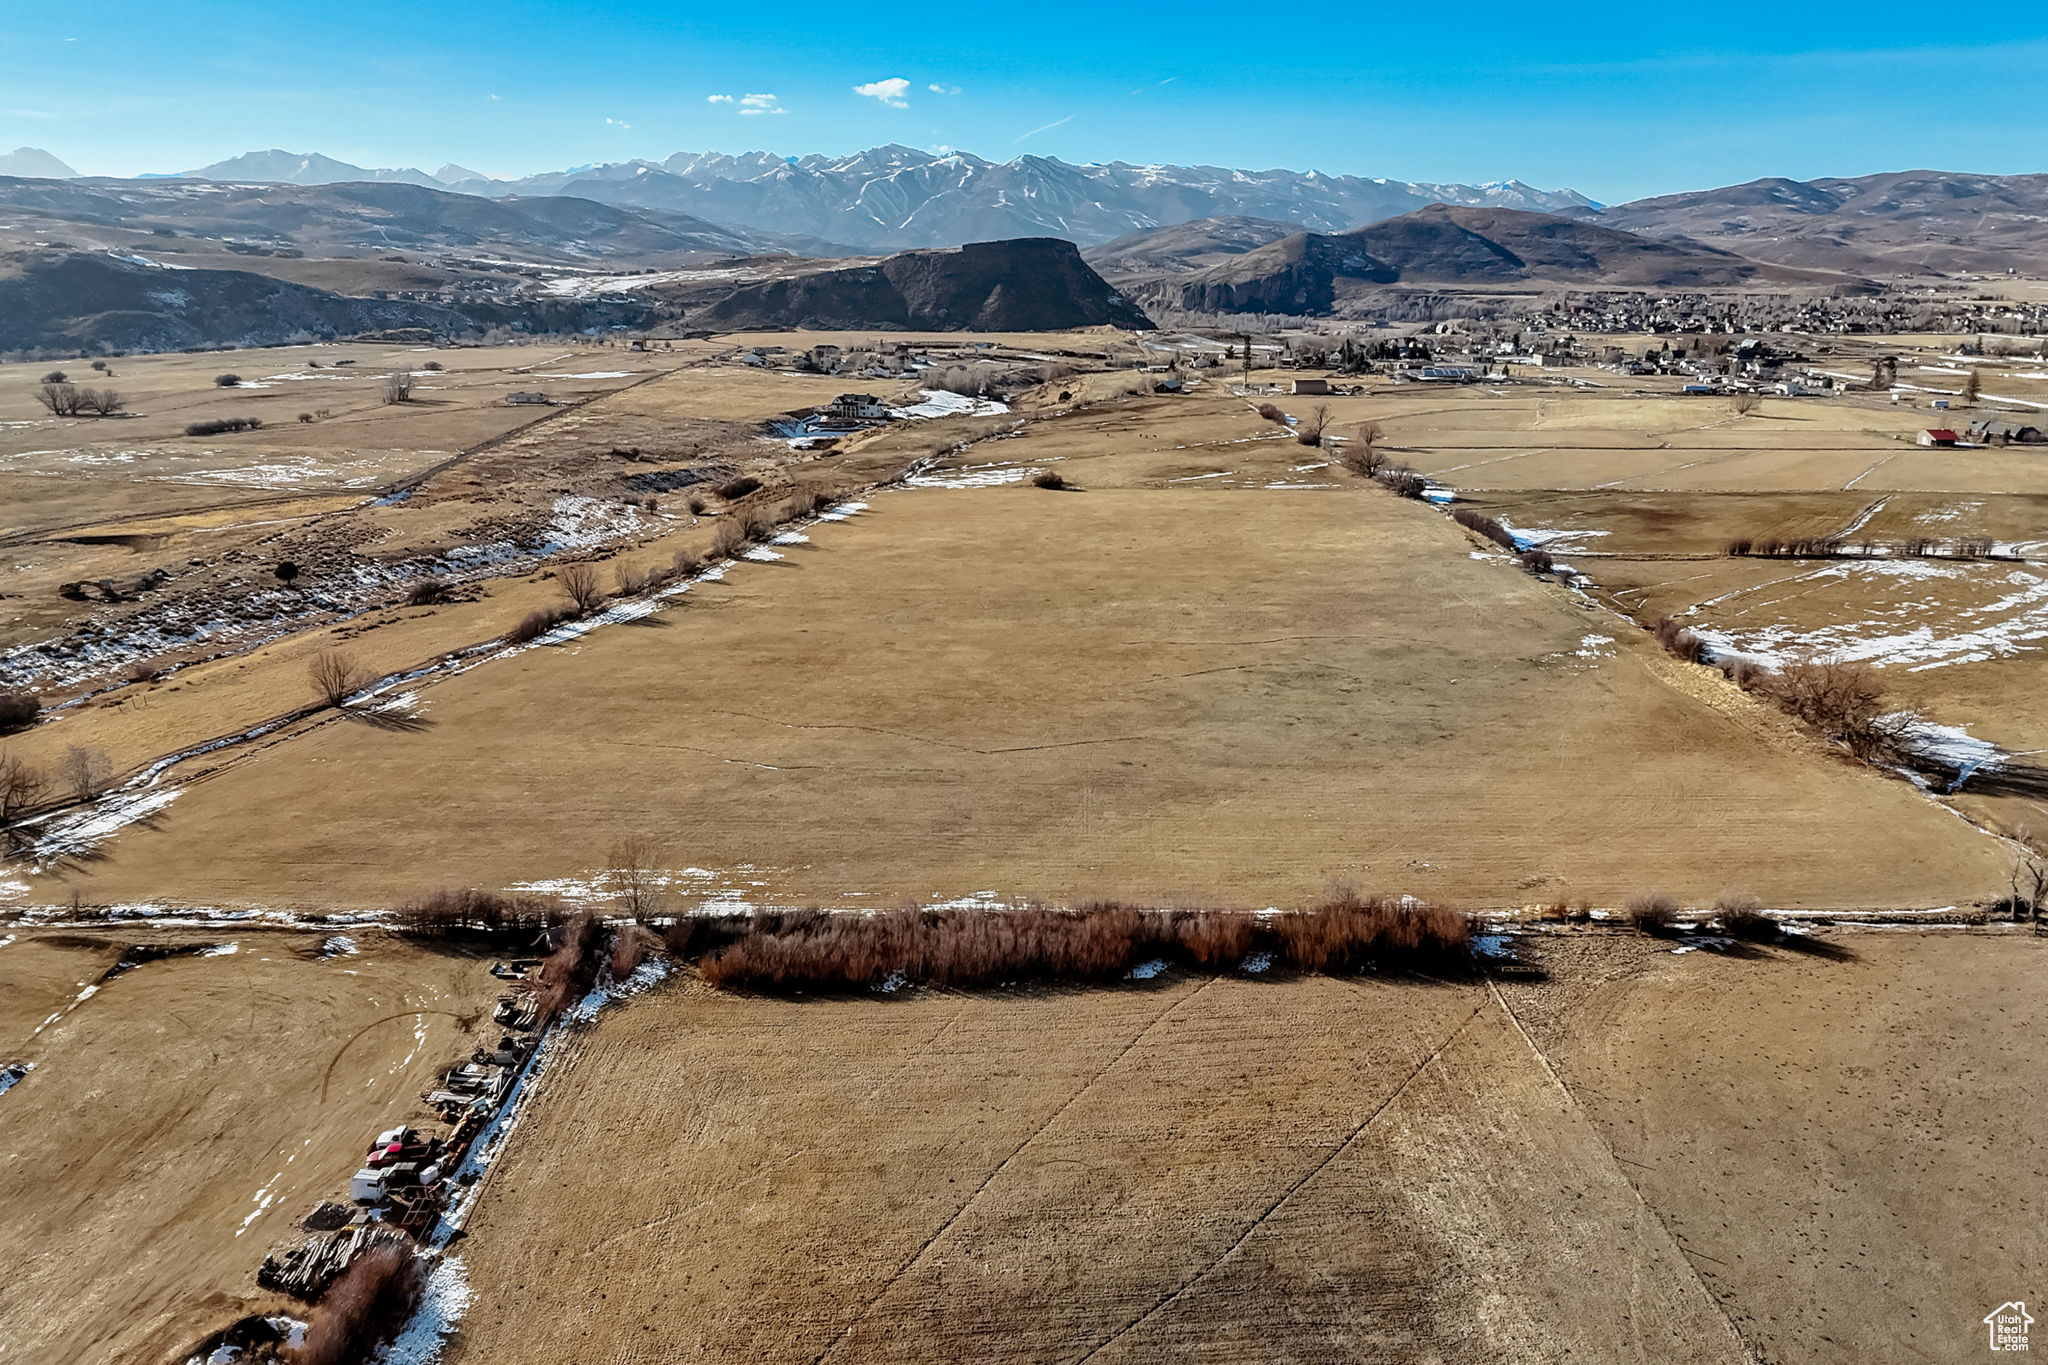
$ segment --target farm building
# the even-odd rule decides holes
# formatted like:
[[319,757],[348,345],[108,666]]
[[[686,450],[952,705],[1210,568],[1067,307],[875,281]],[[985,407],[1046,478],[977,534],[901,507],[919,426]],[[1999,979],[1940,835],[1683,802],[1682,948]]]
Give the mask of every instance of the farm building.
[[2004,444],[2013,443],[2036,444],[2048,439],[2041,427],[2031,424],[2000,419],[1982,419],[1971,424],[1967,432],[1969,439],[1990,444]]
[[1940,447],[1951,448],[1956,446],[1960,438],[1956,432],[1950,429],[1938,428],[1922,430],[1918,437],[1918,445],[1925,447]]
[[553,400],[545,392],[531,391],[516,391],[507,394],[505,400],[508,405],[551,404]]
[[1331,391],[1329,381],[1324,378],[1297,378],[1291,381],[1290,393],[1298,396],[1302,395],[1317,396],[1328,395]]

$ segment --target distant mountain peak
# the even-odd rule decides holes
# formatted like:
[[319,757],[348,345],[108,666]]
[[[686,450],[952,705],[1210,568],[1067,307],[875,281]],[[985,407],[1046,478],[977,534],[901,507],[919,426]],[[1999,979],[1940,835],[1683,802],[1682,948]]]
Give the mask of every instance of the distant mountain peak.
[[79,173],[54,155],[42,149],[23,146],[5,154],[0,154],[0,175],[29,178],[64,179],[78,178]]

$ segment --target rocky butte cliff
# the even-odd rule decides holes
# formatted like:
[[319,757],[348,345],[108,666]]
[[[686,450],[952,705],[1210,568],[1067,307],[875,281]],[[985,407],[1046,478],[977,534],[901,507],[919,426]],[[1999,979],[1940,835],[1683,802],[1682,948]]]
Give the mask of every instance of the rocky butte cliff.
[[954,249],[909,251],[871,264],[821,271],[742,286],[696,315],[691,321],[732,331],[761,328],[1046,331],[1105,325],[1133,329],[1151,329],[1151,320],[1083,261],[1074,243],[1050,237],[973,243]]

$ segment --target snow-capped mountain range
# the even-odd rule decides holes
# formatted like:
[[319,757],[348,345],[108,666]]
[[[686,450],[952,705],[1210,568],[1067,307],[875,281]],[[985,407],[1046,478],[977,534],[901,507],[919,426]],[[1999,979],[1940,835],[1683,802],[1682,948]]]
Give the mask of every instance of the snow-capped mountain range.
[[620,205],[680,211],[730,226],[799,233],[875,252],[1028,236],[1058,236],[1089,246],[1146,228],[1226,215],[1279,219],[1318,231],[1341,231],[1441,203],[1553,212],[1592,205],[1574,190],[1545,191],[1514,181],[1480,185],[1418,183],[1287,170],[1251,171],[1209,166],[1075,164],[1036,155],[997,163],[963,152],[938,154],[892,144],[843,157],[681,152],[663,159],[581,166],[507,181],[485,179],[452,165],[431,175],[415,168],[367,169],[316,154],[256,151],[183,174],[211,180],[321,184],[343,181],[396,181],[484,196],[567,195]]

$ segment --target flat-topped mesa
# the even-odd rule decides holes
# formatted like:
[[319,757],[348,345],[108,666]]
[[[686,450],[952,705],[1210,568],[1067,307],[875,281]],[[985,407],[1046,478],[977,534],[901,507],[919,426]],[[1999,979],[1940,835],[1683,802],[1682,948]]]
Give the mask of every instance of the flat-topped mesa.
[[745,285],[705,309],[692,321],[737,330],[767,328],[1046,331],[1105,325],[1149,330],[1152,321],[1084,262],[1073,243],[1048,237],[969,243],[956,249],[910,251],[877,262]]

